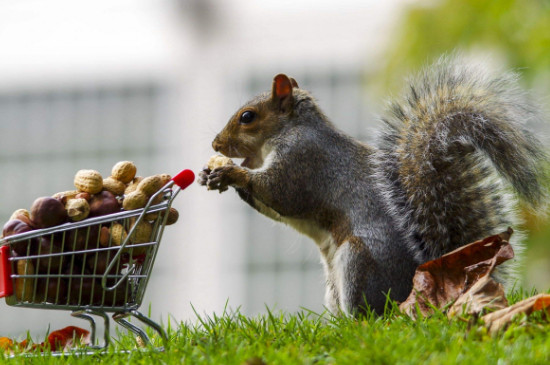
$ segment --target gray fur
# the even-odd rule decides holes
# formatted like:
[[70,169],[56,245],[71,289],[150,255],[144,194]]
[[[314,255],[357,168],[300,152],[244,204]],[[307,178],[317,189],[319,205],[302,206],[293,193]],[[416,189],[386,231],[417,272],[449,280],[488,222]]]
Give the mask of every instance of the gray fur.
[[[403,99],[393,102],[376,147],[367,146],[337,130],[322,112],[308,92],[296,88],[293,92],[293,108],[290,113],[271,112],[277,123],[276,133],[264,137],[257,168],[229,166],[201,175],[201,183],[222,192],[228,184],[235,187],[241,198],[260,212],[271,218],[290,225],[315,240],[320,250],[327,282],[326,303],[331,311],[351,313],[364,309],[365,302],[378,313],[383,311],[387,292],[394,300],[404,300],[410,292],[415,268],[420,264],[468,243],[505,230],[509,225],[516,228],[519,222],[513,213],[516,198],[507,192],[507,185],[536,210],[547,197],[543,182],[546,157],[539,141],[525,129],[529,121],[540,118],[535,108],[516,85],[516,75],[506,74],[495,76],[453,57],[441,59],[414,79]],[[251,101],[249,105],[269,105],[270,95],[264,94]],[[510,276],[511,269],[507,268],[500,273],[503,281]],[[247,176],[246,180],[232,181],[227,176]],[[222,131],[215,141],[219,144],[226,137]],[[238,140],[228,150],[239,148]],[[515,249],[520,252],[521,246],[516,239]]]
[[[379,188],[385,198],[388,210],[408,236],[411,247],[421,261],[435,258],[464,244],[505,230],[508,225],[516,228],[522,223],[514,213],[516,198],[507,192],[511,190],[534,209],[544,210],[548,192],[544,189],[546,156],[540,142],[526,129],[529,122],[536,122],[541,119],[538,108],[530,102],[525,92],[518,87],[516,74],[508,73],[493,75],[479,65],[473,65],[452,57],[444,57],[410,82],[410,89],[401,100],[392,102],[391,112],[384,120],[386,128],[379,138],[378,166]],[[415,166],[415,176],[404,176],[400,172],[405,162]],[[520,234],[515,234],[514,247],[517,254],[521,252]]]

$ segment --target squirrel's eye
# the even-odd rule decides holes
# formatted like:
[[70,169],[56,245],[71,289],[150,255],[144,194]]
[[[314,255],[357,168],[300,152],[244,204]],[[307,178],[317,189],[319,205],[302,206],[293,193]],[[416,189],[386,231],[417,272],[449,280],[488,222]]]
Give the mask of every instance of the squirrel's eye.
[[256,115],[253,111],[244,111],[241,115],[239,121],[242,124],[246,124],[250,123],[255,119]]

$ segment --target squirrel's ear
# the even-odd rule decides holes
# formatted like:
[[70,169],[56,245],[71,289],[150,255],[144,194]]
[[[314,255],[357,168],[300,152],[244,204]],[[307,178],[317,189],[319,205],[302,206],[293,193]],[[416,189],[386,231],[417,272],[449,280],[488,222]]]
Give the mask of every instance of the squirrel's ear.
[[279,74],[274,77],[273,83],[272,94],[272,99],[274,103],[278,106],[280,110],[284,112],[289,111],[293,104],[293,98],[292,91],[294,84],[297,85],[296,81],[283,74]]
[[295,88],[299,88],[297,81],[293,78],[290,78],[290,81],[294,89]]

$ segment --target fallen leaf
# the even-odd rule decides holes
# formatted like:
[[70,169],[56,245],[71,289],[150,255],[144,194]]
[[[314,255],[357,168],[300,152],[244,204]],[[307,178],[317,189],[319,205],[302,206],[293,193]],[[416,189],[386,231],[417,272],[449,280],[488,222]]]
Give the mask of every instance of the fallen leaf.
[[53,332],[48,335],[48,343],[50,347],[51,351],[67,350],[75,346],[82,345],[86,345],[90,343],[89,331],[83,329],[78,327],[73,326],[69,326],[62,329]]
[[12,349],[14,345],[14,341],[12,339],[5,337],[0,337],[0,350],[2,350],[4,351]]
[[485,315],[482,318],[488,328],[490,333],[495,333],[508,326],[515,316],[522,313],[529,316],[534,311],[538,311],[545,310],[550,307],[550,294],[539,294],[519,302],[511,306]]
[[38,350],[43,351],[48,347],[52,351],[68,350],[77,346],[90,345],[90,332],[81,328],[73,326],[69,326],[60,330],[54,331],[48,335],[47,342],[43,342],[39,344],[34,343],[26,339],[18,343],[7,337],[0,337],[0,349],[7,351],[12,352],[15,345],[22,351],[31,351]]
[[[510,227],[507,231],[463,246],[434,260],[426,262],[418,267],[413,278],[413,288],[409,296],[400,306],[400,310],[411,317],[416,319],[417,307],[421,314],[426,316],[432,313],[434,308],[441,309],[456,300],[474,286],[478,280],[490,274],[497,265],[514,257],[513,249],[508,241],[513,231]],[[484,302],[490,302],[490,298],[485,298]],[[490,286],[493,284],[483,283]]]
[[498,283],[489,275],[485,275],[479,280],[468,290],[464,294],[460,295],[447,312],[447,316],[451,318],[457,315],[477,315],[485,311],[493,311],[508,307],[508,301],[505,294],[504,288],[502,284]]

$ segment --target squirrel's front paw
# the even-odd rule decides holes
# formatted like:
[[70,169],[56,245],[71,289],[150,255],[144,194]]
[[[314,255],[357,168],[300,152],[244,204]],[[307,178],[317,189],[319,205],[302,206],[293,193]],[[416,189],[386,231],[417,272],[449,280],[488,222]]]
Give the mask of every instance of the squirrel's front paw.
[[205,166],[202,171],[200,171],[198,175],[197,182],[200,185],[205,186],[207,185],[208,177],[211,172],[211,170],[207,167]]
[[220,193],[228,189],[228,186],[243,187],[247,184],[248,180],[248,174],[246,170],[238,166],[234,165],[226,165],[224,166],[215,168],[214,170],[207,175],[206,187],[210,190],[219,190]]

